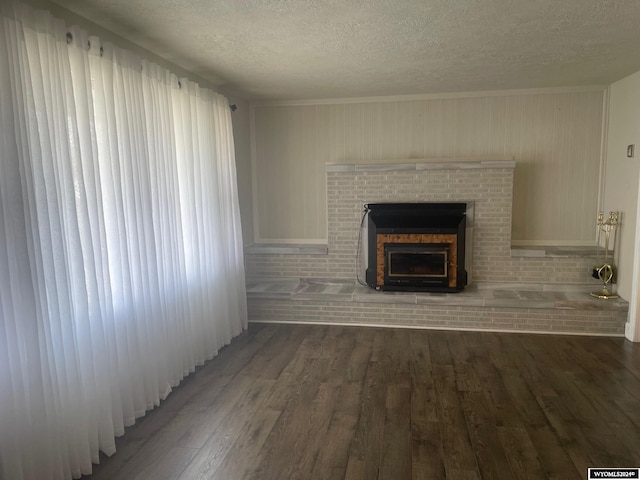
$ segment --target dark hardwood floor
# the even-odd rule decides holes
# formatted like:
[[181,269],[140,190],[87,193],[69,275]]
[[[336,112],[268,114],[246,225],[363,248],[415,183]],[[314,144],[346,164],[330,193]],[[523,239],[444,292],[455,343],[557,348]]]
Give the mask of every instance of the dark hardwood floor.
[[147,414],[117,442],[117,454],[103,459],[88,479],[225,479],[367,479],[587,479],[587,467],[640,467],[640,346],[618,338],[537,335],[322,326],[266,325],[252,324],[248,332],[237,338],[215,358],[184,381],[157,409]]

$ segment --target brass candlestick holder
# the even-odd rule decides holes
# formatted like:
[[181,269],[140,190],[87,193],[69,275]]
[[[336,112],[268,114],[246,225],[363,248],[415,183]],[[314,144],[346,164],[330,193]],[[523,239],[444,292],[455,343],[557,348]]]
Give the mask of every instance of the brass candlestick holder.
[[[604,261],[594,267],[594,275],[603,282],[603,287],[600,291],[593,292],[589,295],[603,299],[609,299],[618,298],[619,296],[608,289],[608,285],[613,283],[615,273],[613,264],[614,258],[617,229],[620,221],[620,212],[609,212],[609,218],[605,221],[603,212],[598,212],[597,223],[598,230],[597,237],[598,253],[602,234],[604,237]],[[612,245],[611,252],[611,264],[609,260],[609,245]]]

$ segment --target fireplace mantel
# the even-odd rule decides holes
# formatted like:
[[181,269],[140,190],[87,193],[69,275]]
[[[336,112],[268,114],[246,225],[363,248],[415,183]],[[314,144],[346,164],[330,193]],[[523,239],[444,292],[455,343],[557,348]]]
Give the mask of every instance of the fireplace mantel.
[[374,172],[395,171],[448,170],[488,169],[489,168],[510,168],[515,169],[517,163],[511,158],[497,158],[473,157],[464,159],[456,158],[437,158],[413,160],[404,162],[368,163],[330,164],[325,165],[325,172]]

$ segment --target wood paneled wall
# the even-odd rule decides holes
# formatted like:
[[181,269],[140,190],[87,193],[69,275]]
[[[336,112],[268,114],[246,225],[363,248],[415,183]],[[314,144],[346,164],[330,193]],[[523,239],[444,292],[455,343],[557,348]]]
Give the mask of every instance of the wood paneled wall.
[[253,105],[253,165],[254,227],[256,242],[323,242],[326,238],[327,213],[324,164],[336,164],[413,161],[423,158],[513,157],[517,163],[514,188],[513,242],[529,244],[582,245],[594,243],[594,221],[599,202],[604,88],[481,93],[457,96],[399,97],[393,98]]

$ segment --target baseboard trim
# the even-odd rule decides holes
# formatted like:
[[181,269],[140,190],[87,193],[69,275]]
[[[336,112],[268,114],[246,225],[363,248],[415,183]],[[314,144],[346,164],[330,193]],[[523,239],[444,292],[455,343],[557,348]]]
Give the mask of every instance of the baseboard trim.
[[280,324],[303,325],[337,326],[354,327],[392,328],[446,331],[465,331],[474,332],[497,333],[531,334],[550,335],[586,336],[597,337],[625,338],[625,334],[612,334],[589,332],[561,331],[560,330],[548,331],[513,329],[491,329],[467,327],[448,327],[417,325],[395,324],[361,323],[339,322],[328,322],[324,321],[314,322],[285,321],[253,320],[249,320],[249,324]]

